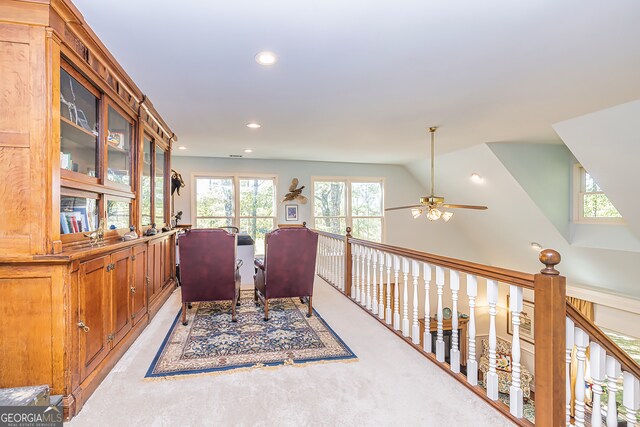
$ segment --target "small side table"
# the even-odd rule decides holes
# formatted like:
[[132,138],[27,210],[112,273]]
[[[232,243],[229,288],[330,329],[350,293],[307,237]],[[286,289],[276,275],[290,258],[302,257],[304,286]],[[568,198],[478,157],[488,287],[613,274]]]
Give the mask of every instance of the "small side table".
[[[467,327],[469,319],[460,317],[458,319],[459,342],[460,356],[460,364],[465,367],[467,363]],[[433,317],[430,321],[430,331],[433,337],[437,332],[437,321]],[[452,318],[447,320],[443,320],[443,331],[452,331]],[[425,318],[419,318],[420,330],[421,341],[424,337],[425,323]]]

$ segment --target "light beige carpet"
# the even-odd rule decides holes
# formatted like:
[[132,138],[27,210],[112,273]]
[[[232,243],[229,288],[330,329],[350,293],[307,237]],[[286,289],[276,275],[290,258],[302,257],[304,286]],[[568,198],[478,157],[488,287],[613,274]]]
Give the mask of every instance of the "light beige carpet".
[[427,360],[322,280],[316,279],[314,307],[359,357],[359,363],[338,363],[279,367],[275,369],[263,369],[153,381],[145,380],[144,375],[175,316],[180,304],[179,290],[175,292],[152,322],[92,396],[69,426],[350,426],[507,426],[513,424],[478,397]]

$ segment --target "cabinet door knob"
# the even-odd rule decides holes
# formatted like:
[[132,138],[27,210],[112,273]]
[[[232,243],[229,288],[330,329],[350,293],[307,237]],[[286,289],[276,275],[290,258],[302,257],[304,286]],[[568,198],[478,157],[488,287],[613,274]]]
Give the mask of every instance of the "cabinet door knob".
[[90,329],[87,325],[83,324],[85,323],[81,321],[76,325],[85,332],[89,332],[90,330]]
[[132,294],[135,294],[136,292],[136,288],[132,286],[131,288],[130,286],[130,290]]

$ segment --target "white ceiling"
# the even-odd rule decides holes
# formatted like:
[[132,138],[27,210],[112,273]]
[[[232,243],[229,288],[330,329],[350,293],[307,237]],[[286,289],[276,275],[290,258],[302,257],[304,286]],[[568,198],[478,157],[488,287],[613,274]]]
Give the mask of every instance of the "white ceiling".
[[[428,156],[426,126],[439,124],[438,152],[445,152],[490,141],[559,142],[550,124],[640,98],[640,3],[636,0],[536,0],[438,1],[296,0],[246,1],[74,0],[85,19],[151,100],[188,149],[177,155],[225,156],[253,148],[250,157],[384,163],[406,163]],[[257,65],[253,56],[260,50],[273,50],[281,60],[270,69]],[[264,127],[250,131],[244,124],[256,120]]]

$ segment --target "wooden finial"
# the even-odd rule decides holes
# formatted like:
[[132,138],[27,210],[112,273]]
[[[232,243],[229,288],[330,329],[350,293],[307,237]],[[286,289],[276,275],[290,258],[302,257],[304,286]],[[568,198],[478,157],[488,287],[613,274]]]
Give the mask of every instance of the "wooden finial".
[[549,275],[559,275],[560,273],[555,268],[556,265],[560,263],[561,259],[560,253],[552,249],[545,249],[540,252],[539,259],[546,267],[540,271],[542,274]]
[[351,232],[352,231],[351,227],[347,227],[346,230],[346,236],[348,237],[352,237]]
[[302,225],[304,226],[302,227],[306,227],[306,223],[307,224],[305,220]]

